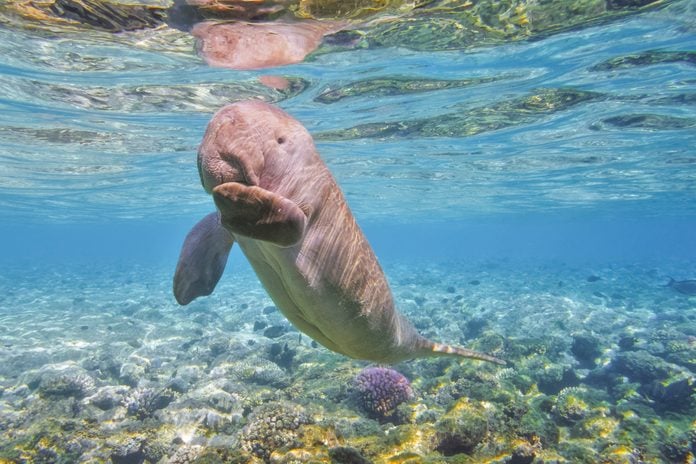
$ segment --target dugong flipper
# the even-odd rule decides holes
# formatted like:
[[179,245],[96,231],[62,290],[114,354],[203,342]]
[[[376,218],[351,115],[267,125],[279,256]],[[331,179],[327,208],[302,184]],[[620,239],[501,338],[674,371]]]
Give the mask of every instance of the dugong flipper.
[[186,305],[199,296],[211,294],[223,273],[229,253],[234,241],[232,235],[220,224],[220,215],[216,212],[207,215],[191,230],[184,241],[175,273],[174,286],[174,294],[179,304]]
[[186,304],[198,296],[209,294],[224,270],[224,262],[233,242],[237,242],[279,310],[300,330],[331,350],[354,358],[390,363],[412,358],[441,355],[454,355],[505,364],[495,357],[463,348],[435,343],[421,336],[409,321],[397,311],[385,276],[371,248],[354,219],[337,184],[318,154],[311,137],[300,123],[279,109],[259,101],[246,101],[224,107],[211,119],[198,152],[198,165],[203,187],[212,195],[218,211],[209,215],[196,225],[186,238],[174,279],[174,292],[178,302]]

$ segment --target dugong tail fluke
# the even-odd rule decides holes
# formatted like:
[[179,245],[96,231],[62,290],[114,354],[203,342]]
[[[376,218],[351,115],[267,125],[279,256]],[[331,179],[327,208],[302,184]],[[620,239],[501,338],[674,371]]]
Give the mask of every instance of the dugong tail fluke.
[[438,343],[427,340],[426,339],[424,349],[429,350],[432,356],[437,356],[448,355],[486,361],[502,365],[506,365],[505,361],[485,353],[480,352],[461,347]]

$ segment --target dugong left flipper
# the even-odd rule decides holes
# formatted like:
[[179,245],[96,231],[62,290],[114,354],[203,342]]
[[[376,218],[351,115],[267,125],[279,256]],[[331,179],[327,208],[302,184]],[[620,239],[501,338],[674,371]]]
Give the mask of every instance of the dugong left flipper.
[[226,106],[215,115],[209,124],[198,152],[199,173],[205,190],[212,194],[218,211],[204,218],[186,238],[174,280],[174,293],[180,304],[186,304],[197,296],[209,294],[224,270],[224,261],[233,242],[237,242],[279,310],[300,330],[331,350],[353,358],[385,363],[426,356],[453,355],[505,364],[493,356],[459,347],[435,343],[421,336],[407,319],[397,311],[385,276],[371,248],[354,219],[336,182],[316,151],[312,138],[300,123],[279,109],[259,101],[248,101]]
[[179,304],[186,305],[197,297],[211,294],[224,271],[229,253],[234,241],[233,236],[220,225],[220,214],[216,212],[207,215],[193,227],[184,241],[175,273],[174,284],[174,295]]

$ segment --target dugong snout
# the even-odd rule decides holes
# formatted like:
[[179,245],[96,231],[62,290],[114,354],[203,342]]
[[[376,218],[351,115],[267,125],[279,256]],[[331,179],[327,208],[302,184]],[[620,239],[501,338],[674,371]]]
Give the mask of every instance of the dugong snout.
[[[209,194],[218,185],[229,182],[234,182],[246,185],[259,185],[259,175],[263,170],[265,162],[264,151],[267,147],[258,128],[254,128],[255,121],[245,120],[245,116],[232,106],[228,106],[219,111],[216,118],[210,125],[200,146],[197,161],[199,173],[203,187]],[[248,126],[250,132],[244,133],[234,129],[242,125]]]

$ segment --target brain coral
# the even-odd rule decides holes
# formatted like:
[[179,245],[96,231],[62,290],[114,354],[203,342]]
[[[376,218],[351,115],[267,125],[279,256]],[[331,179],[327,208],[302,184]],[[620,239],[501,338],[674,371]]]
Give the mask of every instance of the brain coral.
[[414,395],[409,380],[400,373],[392,369],[381,367],[369,367],[362,370],[355,378],[354,383],[358,399],[361,405],[371,416],[381,420],[385,419],[391,416],[398,405],[408,400]]

